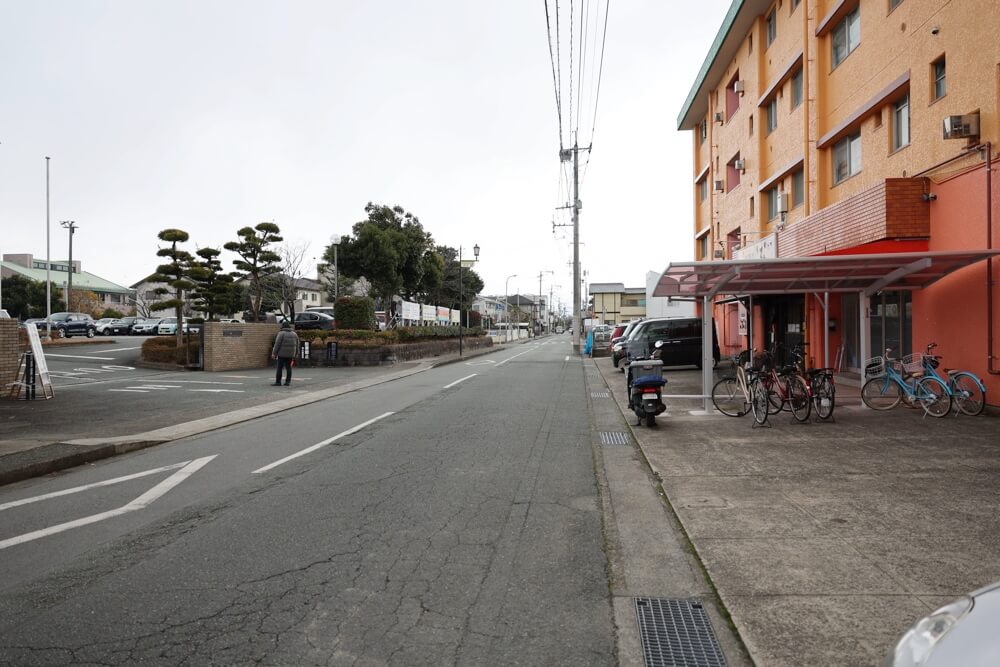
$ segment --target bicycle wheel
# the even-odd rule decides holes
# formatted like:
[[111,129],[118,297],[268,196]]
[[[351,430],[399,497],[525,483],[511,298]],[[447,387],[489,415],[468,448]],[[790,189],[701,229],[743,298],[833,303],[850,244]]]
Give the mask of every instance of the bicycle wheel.
[[788,403],[795,419],[801,422],[807,421],[811,413],[812,405],[807,388],[803,380],[796,375],[790,375],[785,378],[786,389],[788,393]]
[[779,380],[775,380],[771,375],[766,375],[761,381],[767,392],[768,406],[768,411],[770,415],[777,415],[782,409],[784,404],[783,400],[778,392],[779,388]]
[[862,387],[861,396],[865,405],[874,410],[889,410],[895,407],[900,403],[902,396],[902,390],[896,382],[886,376],[869,379]]
[[835,385],[825,376],[816,376],[813,383],[813,399],[817,416],[821,419],[829,419],[833,414],[835,403]]
[[941,380],[932,376],[926,376],[919,381],[916,388],[917,400],[927,415],[939,418],[945,417],[951,410],[952,399],[947,387]]
[[982,413],[985,407],[985,395],[978,379],[970,373],[962,372],[953,375],[949,380],[953,401],[960,412],[972,416],[976,416]]
[[735,417],[740,417],[746,414],[750,408],[745,395],[735,377],[724,377],[715,384],[712,391],[712,400],[717,410],[728,416]]
[[768,392],[763,382],[759,378],[754,380],[751,386],[751,406],[755,422],[760,425],[766,423],[768,416],[768,410],[769,406],[768,399]]

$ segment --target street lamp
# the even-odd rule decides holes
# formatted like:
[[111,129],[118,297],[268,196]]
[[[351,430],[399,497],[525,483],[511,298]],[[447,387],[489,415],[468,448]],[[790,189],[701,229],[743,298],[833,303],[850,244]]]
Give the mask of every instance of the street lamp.
[[509,280],[512,278],[517,277],[517,273],[507,277],[505,284],[504,314],[504,318],[506,325],[505,342],[509,342],[510,337],[509,332],[510,330],[508,292]]
[[[460,244],[459,257],[459,331],[460,353],[460,358],[463,354],[463,335],[462,312],[464,304],[463,279],[463,273],[464,265],[462,257],[462,247]],[[480,252],[480,248],[477,243],[473,248],[474,258],[473,263],[477,260]]]
[[334,262],[334,282],[335,292],[334,303],[339,297],[339,268],[337,256],[338,245],[341,241],[342,237],[338,235],[331,235],[330,240],[333,248]]
[[68,311],[73,311],[71,303],[72,278],[73,266],[72,254],[73,238],[75,231],[78,227],[74,221],[61,221],[60,224],[69,231],[69,249],[68,272],[68,279],[66,293],[66,307]]

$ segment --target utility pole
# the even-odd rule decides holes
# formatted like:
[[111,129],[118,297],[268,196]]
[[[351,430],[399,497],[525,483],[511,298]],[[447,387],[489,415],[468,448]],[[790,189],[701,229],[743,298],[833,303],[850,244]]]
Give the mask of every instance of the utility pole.
[[60,225],[69,230],[69,244],[68,277],[66,299],[66,306],[68,311],[73,311],[71,303],[72,277],[73,270],[72,249],[74,231],[78,228],[74,221],[61,221]]
[[49,171],[50,157],[46,156],[46,163],[46,338],[51,340],[51,280],[50,271],[51,267],[50,244],[50,216]]
[[544,328],[542,324],[543,320],[543,316],[541,302],[543,296],[542,289],[542,278],[544,274],[554,274],[554,271],[548,270],[544,270],[539,272],[539,287],[537,308],[538,306],[537,321],[539,322],[540,332]]

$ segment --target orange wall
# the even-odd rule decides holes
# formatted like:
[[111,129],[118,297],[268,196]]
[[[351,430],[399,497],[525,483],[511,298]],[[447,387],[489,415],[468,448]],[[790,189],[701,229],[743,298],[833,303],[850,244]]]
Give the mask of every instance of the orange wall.
[[[914,294],[913,349],[919,352],[927,342],[938,342],[944,367],[970,370],[982,378],[987,387],[987,404],[1000,406],[1000,376],[987,374],[987,262],[981,262],[960,270],[929,288]],[[931,203],[931,250],[966,250],[986,247],[986,203],[985,170],[981,167],[932,186],[932,191],[938,199]],[[993,368],[1000,370],[1000,284],[1000,260],[993,260],[993,267],[993,336]],[[997,176],[998,162],[993,165],[992,200],[993,247],[1000,247],[1000,180]]]

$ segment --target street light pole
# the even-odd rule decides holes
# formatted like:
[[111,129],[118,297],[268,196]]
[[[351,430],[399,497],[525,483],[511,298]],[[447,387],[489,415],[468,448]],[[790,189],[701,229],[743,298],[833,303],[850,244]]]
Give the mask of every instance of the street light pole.
[[[462,312],[464,304],[463,275],[464,266],[462,256],[462,247],[460,244],[459,255],[459,331],[460,353],[460,357],[463,356],[463,331]],[[472,261],[474,262],[478,259],[480,248],[477,243],[473,249],[475,259]]]
[[517,277],[517,273],[507,277],[505,284],[504,314],[504,318],[506,325],[505,342],[509,342],[510,338],[509,302],[508,292],[509,282],[511,278]]
[[51,280],[50,271],[51,267],[50,246],[50,222],[49,171],[50,157],[46,156],[46,163],[46,335],[47,339],[51,340]]
[[74,221],[61,221],[61,226],[69,230],[69,244],[68,277],[66,299],[66,306],[68,311],[73,311],[71,303],[72,277],[73,269],[72,252],[74,231],[78,228]]
[[334,256],[334,280],[335,294],[334,303],[339,297],[339,267],[337,253],[339,244],[342,238],[338,235],[331,236],[331,242],[333,246]]

